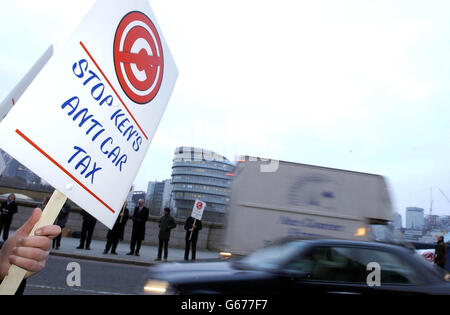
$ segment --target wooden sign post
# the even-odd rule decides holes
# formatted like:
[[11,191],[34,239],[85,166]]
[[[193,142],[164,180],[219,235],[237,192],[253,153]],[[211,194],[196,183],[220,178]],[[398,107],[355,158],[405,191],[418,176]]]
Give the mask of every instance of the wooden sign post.
[[195,200],[191,216],[192,217],[196,220],[194,220],[193,227],[189,238],[189,242],[191,240],[194,230],[196,226],[195,225],[197,221],[198,220],[202,220],[203,213],[205,208],[206,208],[206,203],[200,200]]
[[[67,197],[63,194],[57,190],[55,190],[45,208],[42,214],[40,220],[36,224],[32,230],[29,236],[33,236],[36,230],[42,227],[53,224],[67,199]],[[3,280],[0,286],[0,295],[13,295],[15,294],[23,279],[25,278],[27,271],[15,265],[11,265],[8,271],[7,275]]]
[[189,242],[192,238],[193,233],[196,226],[195,226],[197,219],[195,219],[193,225],[193,227],[192,227],[189,239]]

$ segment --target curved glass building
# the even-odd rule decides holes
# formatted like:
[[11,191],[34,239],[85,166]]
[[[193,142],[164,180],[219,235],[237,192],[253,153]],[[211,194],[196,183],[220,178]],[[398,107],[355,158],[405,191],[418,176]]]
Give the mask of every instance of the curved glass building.
[[230,196],[230,189],[234,165],[226,158],[213,152],[193,147],[178,147],[175,151],[173,162],[172,173],[173,197],[175,201],[176,212],[176,216],[180,218],[186,218],[191,215],[195,200],[202,200],[207,204],[203,217],[203,221],[214,222],[224,222],[224,217],[227,210]]

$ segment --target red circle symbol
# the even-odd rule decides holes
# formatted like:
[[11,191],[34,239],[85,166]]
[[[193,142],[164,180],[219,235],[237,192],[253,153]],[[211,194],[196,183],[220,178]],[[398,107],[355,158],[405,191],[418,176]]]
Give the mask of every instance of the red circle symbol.
[[116,31],[114,42],[114,64],[117,77],[122,88],[126,95],[134,102],[140,104],[145,104],[150,102],[157,94],[160,88],[163,76],[164,68],[164,60],[162,47],[160,38],[155,26],[149,18],[141,12],[134,11],[127,14],[120,23]]
[[198,202],[197,205],[197,209],[200,210],[202,209],[203,205],[203,203],[202,202]]

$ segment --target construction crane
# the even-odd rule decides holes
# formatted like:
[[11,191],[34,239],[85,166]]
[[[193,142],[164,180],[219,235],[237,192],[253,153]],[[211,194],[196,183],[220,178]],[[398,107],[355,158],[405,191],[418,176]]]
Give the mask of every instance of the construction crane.
[[432,209],[433,202],[432,195],[432,186],[430,189],[430,202],[429,217],[431,221]]
[[438,187],[439,190],[449,203],[450,203],[450,200],[444,192],[439,188]]
[[[432,211],[433,201],[432,190],[432,186],[430,189],[430,204],[428,220],[427,224],[429,228],[430,227],[432,223],[431,224],[432,218]],[[443,190],[438,187],[437,187],[438,189],[447,201],[450,203],[450,198],[445,194]]]

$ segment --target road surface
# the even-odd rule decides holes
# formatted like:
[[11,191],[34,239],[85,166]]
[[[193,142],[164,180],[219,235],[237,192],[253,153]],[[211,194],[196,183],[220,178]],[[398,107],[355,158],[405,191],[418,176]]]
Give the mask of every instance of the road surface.
[[[99,262],[77,259],[50,256],[44,271],[28,279],[24,295],[113,295],[136,294],[142,294],[142,288],[145,283],[147,275],[148,267],[144,267],[127,264],[122,264]],[[67,265],[72,262],[77,262],[80,266],[80,278],[81,286],[68,286],[66,279],[73,269],[67,270]]]

